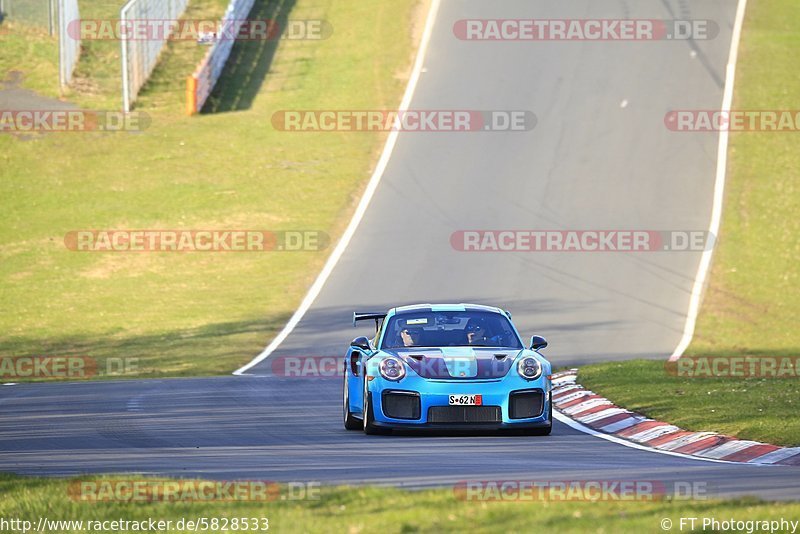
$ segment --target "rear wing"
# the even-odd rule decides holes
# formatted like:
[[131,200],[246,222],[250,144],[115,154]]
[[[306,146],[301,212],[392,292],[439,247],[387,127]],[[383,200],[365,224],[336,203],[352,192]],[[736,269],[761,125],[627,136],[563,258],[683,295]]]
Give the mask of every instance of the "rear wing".
[[353,327],[356,327],[357,322],[367,320],[375,320],[376,332],[379,330],[381,321],[387,316],[387,313],[363,312],[353,312]]

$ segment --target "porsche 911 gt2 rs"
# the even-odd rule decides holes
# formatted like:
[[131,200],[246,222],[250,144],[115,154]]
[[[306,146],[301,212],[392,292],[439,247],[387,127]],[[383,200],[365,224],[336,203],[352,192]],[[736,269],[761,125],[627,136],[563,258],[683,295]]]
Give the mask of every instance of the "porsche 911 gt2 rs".
[[508,312],[494,307],[467,304],[449,305],[422,304],[394,308],[385,313],[355,312],[353,318],[354,327],[361,321],[375,321],[375,336],[371,339],[361,335],[351,342],[344,360],[343,414],[345,428],[373,434],[396,429],[460,429],[469,428],[492,429],[519,429],[534,435],[549,435],[552,426],[551,365],[538,351],[548,345],[542,336],[533,336],[528,347],[524,346]]

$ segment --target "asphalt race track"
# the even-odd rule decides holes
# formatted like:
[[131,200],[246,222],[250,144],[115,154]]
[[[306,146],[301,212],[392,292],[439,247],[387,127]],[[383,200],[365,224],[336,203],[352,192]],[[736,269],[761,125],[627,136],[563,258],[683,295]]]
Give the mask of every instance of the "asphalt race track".
[[[442,3],[411,109],[531,110],[539,119],[534,129],[527,132],[401,133],[378,189],[352,241],[307,314],[275,353],[242,376],[191,379],[32,384],[0,387],[0,470],[27,474],[66,475],[89,472],[129,472],[201,477],[388,484],[418,487],[502,478],[617,479],[701,483],[711,495],[755,494],[767,498],[800,498],[798,469],[713,463],[636,450],[593,437],[556,422],[552,436],[540,438],[506,435],[419,436],[367,436],[341,428],[341,379],[276,377],[271,366],[276,356],[339,356],[357,332],[350,325],[352,310],[375,310],[415,302],[473,302],[499,305],[511,310],[523,334],[543,334],[551,343],[545,352],[557,366],[636,357],[667,358],[681,338],[699,252],[531,252],[470,253],[452,249],[450,234],[468,229],[649,230],[706,230],[710,216],[717,148],[717,135],[670,132],[664,125],[664,114],[673,109],[717,109],[720,104],[736,3],[732,1],[585,0],[553,3],[471,1]],[[455,39],[452,27],[459,18],[598,18],[713,19],[720,27],[719,35],[708,41],[610,42],[472,42]]]
[[438,436],[423,435],[371,436],[343,430],[340,420],[339,379],[225,377],[220,378],[64,384],[26,385],[4,388],[2,406],[4,415],[0,430],[0,470],[24,473],[66,475],[100,471],[199,476],[224,480],[242,478],[266,480],[390,484],[418,487],[449,484],[466,480],[530,479],[567,480],[640,480],[664,482],[669,489],[671,482],[699,482],[708,495],[744,493],[779,499],[797,497],[797,469],[723,464],[677,458],[623,447],[555,423],[553,434],[545,438],[494,435]]
[[[639,357],[666,358],[680,341],[700,254],[696,252],[611,253],[607,252],[459,252],[450,245],[450,236],[458,230],[607,230],[707,230],[710,218],[718,139],[716,135],[672,132],[663,125],[666,112],[676,109],[719,109],[736,2],[692,2],[691,9],[676,1],[619,2],[590,0],[537,7],[532,2],[443,2],[410,109],[531,110],[539,123],[530,132],[402,133],[379,186],[357,232],[309,313],[277,353],[304,354],[312,347],[324,354],[341,354],[343,340],[353,339],[351,316],[353,309],[380,310],[392,305],[425,302],[475,302],[502,306],[512,311],[516,325],[527,335],[541,333],[552,343],[547,353],[557,365]],[[720,35],[709,41],[608,42],[501,42],[456,40],[452,23],[465,18],[692,18],[718,20]]]

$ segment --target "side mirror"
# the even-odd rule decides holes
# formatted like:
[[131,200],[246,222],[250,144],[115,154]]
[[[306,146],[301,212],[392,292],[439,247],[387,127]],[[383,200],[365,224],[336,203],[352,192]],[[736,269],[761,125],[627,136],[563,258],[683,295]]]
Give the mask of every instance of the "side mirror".
[[352,340],[350,344],[351,347],[357,348],[366,351],[372,351],[370,346],[369,341],[365,336],[360,336]]
[[531,337],[531,342],[530,346],[531,350],[537,350],[542,349],[548,346],[548,343],[544,337],[536,335]]

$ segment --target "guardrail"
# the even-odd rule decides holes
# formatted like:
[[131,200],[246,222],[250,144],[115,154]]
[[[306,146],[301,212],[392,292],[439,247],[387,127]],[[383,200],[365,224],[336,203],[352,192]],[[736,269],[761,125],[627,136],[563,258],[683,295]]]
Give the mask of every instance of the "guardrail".
[[[187,78],[187,104],[186,108],[187,114],[191,115],[200,111],[211,93],[221,74],[230,54],[236,39],[226,37],[217,38],[192,75]],[[253,6],[255,0],[231,0],[220,25],[220,35],[228,36],[237,35]]]

